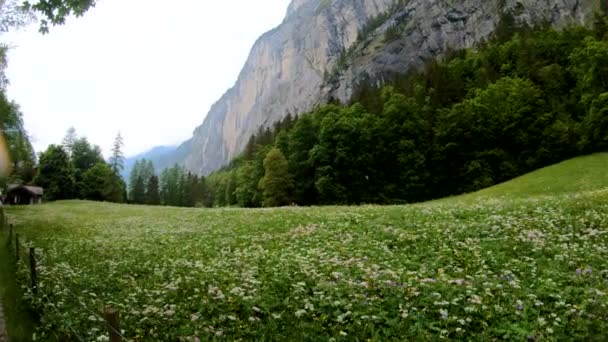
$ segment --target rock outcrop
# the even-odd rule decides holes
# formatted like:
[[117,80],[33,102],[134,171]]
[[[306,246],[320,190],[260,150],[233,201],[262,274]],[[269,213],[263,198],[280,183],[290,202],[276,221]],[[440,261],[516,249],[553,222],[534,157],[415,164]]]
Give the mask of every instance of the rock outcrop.
[[[596,4],[591,0],[337,0],[293,0],[281,25],[260,37],[253,47],[249,57],[233,88],[229,89],[218,102],[213,105],[202,125],[195,130],[192,139],[185,143],[189,148],[189,154],[182,160],[186,167],[197,173],[207,174],[222,167],[243,150],[249,138],[262,126],[268,126],[290,113],[297,114],[307,111],[331,97],[347,102],[358,82],[364,79],[382,82],[384,74],[401,73],[421,66],[431,58],[439,57],[450,49],[468,48],[491,37],[505,13],[511,13],[515,21],[530,23],[548,22],[560,26],[588,21]],[[338,59],[347,53],[349,58],[345,68],[339,69],[335,66]],[[358,35],[365,26],[367,33],[364,40]],[[373,26],[368,23],[382,14],[382,20],[373,20]],[[391,30],[391,39],[387,39],[387,30]]]
[[[507,15],[518,25],[534,26],[545,22],[558,27],[568,25],[589,23],[593,13],[594,5],[592,0],[463,0],[457,1],[435,0],[415,0],[397,10],[368,38],[358,43],[351,53],[347,69],[340,72],[339,79],[325,86],[324,93],[344,102],[349,100],[357,84],[363,80],[382,82],[385,75],[403,73],[411,69],[424,66],[430,59],[439,58],[448,51],[470,48],[492,37],[500,23]],[[393,29],[391,37],[386,33]]]

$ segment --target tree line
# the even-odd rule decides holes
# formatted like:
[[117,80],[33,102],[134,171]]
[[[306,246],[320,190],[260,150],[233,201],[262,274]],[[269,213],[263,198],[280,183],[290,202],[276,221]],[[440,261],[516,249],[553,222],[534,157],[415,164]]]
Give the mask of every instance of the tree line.
[[126,202],[126,186],[119,173],[124,166],[124,157],[122,152],[123,140],[119,133],[116,138],[113,146],[111,158],[106,162],[103,157],[99,146],[91,144],[86,137],[77,137],[75,129],[70,127],[61,145],[50,145],[45,151],[40,154],[37,173],[33,181],[35,185],[43,187],[45,191],[45,199],[50,201],[72,199],[80,199],[121,203]]
[[136,162],[129,176],[129,202],[135,204],[162,205],[184,207],[209,206],[207,200],[205,184],[205,178],[194,174],[188,171],[184,168],[178,165],[166,169],[161,173],[160,177],[156,175],[155,169],[153,163],[149,160],[143,159]]
[[502,28],[503,34],[478,49],[453,52],[443,60],[430,62],[424,71],[392,76],[390,86],[376,87],[370,82],[360,84],[350,104],[329,103],[295,119],[290,116],[273,127],[260,129],[250,140],[244,153],[223,169],[206,177],[207,205],[254,207],[296,204],[301,205],[378,203],[384,204],[417,202],[474,191],[508,180],[541,167],[579,155],[608,150],[608,25],[604,16],[597,15],[593,28],[575,26],[560,30],[549,28]]

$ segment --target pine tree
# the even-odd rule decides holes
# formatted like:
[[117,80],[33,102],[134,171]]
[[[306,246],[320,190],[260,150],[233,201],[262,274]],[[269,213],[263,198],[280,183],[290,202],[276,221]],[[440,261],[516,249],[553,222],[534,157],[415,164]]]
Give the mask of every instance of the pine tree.
[[149,179],[147,183],[146,194],[146,203],[150,205],[159,205],[161,202],[160,198],[159,185],[159,179],[156,175],[152,175]]
[[119,174],[124,168],[124,155],[122,151],[124,144],[122,136],[119,131],[116,137],[113,146],[112,151],[112,155],[109,160],[111,168],[114,173]]
[[145,200],[146,196],[145,197],[146,190],[145,183],[142,177],[138,176],[135,180],[131,194],[131,199],[133,203],[138,204],[145,204]]
[[72,156],[73,146],[77,139],[78,139],[75,128],[74,127],[70,127],[67,131],[62,141],[62,145],[65,150],[70,157]]
[[137,160],[134,165],[129,176],[129,187],[128,191],[129,195],[129,198],[131,202],[136,203],[134,198],[133,195],[135,192],[135,186],[137,182],[138,178],[141,178],[141,173],[142,165],[141,160]]
[[260,182],[260,188],[263,192],[263,203],[265,207],[272,207],[290,204],[291,200],[291,194],[293,190],[293,180],[288,168],[288,163],[285,157],[278,148],[272,148],[264,160],[265,175]]

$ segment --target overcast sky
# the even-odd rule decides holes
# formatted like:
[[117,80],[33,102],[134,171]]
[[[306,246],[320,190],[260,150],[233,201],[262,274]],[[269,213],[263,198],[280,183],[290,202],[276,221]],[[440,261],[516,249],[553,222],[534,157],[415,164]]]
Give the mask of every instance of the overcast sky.
[[35,149],[38,153],[53,143],[60,143],[68,127],[74,126],[78,134],[87,136],[92,143],[100,145],[107,157],[115,136],[119,130],[125,139],[124,152],[130,156],[155,146],[177,144],[189,138],[196,127],[201,124],[210,106],[235,82],[253,44],[260,35],[281,23],[290,0],[171,0],[98,0],[97,6],[82,17],[70,19],[66,25],[52,28],[49,35],[40,35],[35,27],[2,36],[2,40],[16,46],[10,53],[7,73],[10,80],[7,95],[21,105],[27,130],[32,136]]

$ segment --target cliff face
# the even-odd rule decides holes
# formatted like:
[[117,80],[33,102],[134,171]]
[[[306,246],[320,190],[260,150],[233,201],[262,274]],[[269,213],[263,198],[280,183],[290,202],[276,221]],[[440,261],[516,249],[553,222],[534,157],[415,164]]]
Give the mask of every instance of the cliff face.
[[264,35],[256,42],[244,67],[234,87],[227,92],[211,109],[203,124],[195,130],[192,140],[192,151],[185,161],[185,165],[193,171],[206,174],[224,165],[242,150],[250,137],[262,125],[269,125],[290,113],[296,114],[309,109],[321,99],[321,87],[325,70],[335,56],[339,55],[343,48],[352,45],[357,38],[358,29],[372,17],[387,10],[394,0],[294,0],[289,7],[286,18],[280,26]]
[[[440,57],[448,51],[474,47],[478,43],[489,40],[505,16],[510,16],[516,24],[526,24],[531,26],[541,23],[550,23],[557,27],[575,24],[584,24],[590,22],[596,1],[588,0],[462,0],[458,1],[436,0],[415,0],[397,10],[368,38],[363,41],[358,42],[351,55],[348,68],[340,72],[337,80],[325,85],[324,93],[344,102],[349,100],[357,84],[365,79],[381,82],[385,75],[405,72],[413,68],[422,67],[428,60]],[[393,34],[387,34],[391,29]]]
[[[365,78],[381,82],[384,74],[399,73],[422,66],[426,60],[440,56],[450,49],[458,49],[470,47],[489,38],[498,26],[503,13],[512,13],[516,21],[534,23],[549,21],[557,26],[584,22],[590,18],[595,5],[592,0],[385,0],[293,0],[281,25],[258,39],[236,83],[211,109],[201,126],[197,128],[188,144],[191,149],[183,161],[186,167],[197,173],[207,174],[225,165],[242,151],[250,136],[262,126],[268,126],[290,113],[297,114],[307,111],[332,96],[346,102],[350,97],[356,84]],[[386,14],[383,20],[367,30],[366,39],[357,36],[362,28],[380,14]],[[336,61],[348,50],[348,66],[338,70]],[[388,40],[387,29],[392,33]]]

